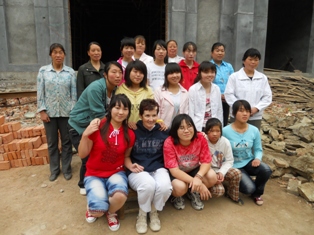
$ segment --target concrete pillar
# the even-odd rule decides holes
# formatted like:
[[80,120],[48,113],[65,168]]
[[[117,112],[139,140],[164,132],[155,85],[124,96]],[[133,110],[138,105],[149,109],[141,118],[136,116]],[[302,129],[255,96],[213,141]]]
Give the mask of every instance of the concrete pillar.
[[235,60],[233,64],[235,71],[242,67],[242,58],[245,51],[252,46],[253,22],[254,24],[254,5],[255,1],[249,0],[236,0],[235,3],[235,11],[234,13],[235,17],[234,22],[235,20],[234,31],[234,50]]
[[250,48],[253,47],[259,50],[262,56],[262,59],[258,69],[262,71],[264,64],[267,30],[268,0],[221,0],[220,31],[220,41],[226,44],[226,55],[225,60],[231,63],[236,71],[242,67],[242,58],[245,51]]
[[234,40],[233,36],[234,28],[234,7],[235,1],[233,0],[223,0],[221,1],[220,12],[220,18],[219,37],[219,41],[226,45],[226,49],[225,60],[226,61],[230,63],[234,66],[235,56],[234,52],[235,50]]
[[309,42],[309,46],[307,62],[306,72],[309,73],[314,73],[314,6],[313,9],[312,18],[311,27],[310,38]]
[[173,39],[177,41],[178,45],[178,54],[182,56],[182,49],[185,42],[190,41],[197,42],[198,8],[198,0],[168,0],[168,20],[169,18],[168,27],[168,36],[167,40]]
[[177,41],[178,45],[178,51],[179,55],[181,55],[182,47],[185,42],[185,37],[186,13],[186,7],[185,0],[171,0],[173,1],[169,1],[168,5],[170,13],[169,12],[170,16],[169,20],[170,22],[170,26],[168,29],[168,33],[169,37],[167,40],[173,39]]
[[220,0],[198,0],[198,6],[197,41],[197,45],[199,49],[197,55],[197,61],[201,63],[202,61],[206,60],[210,60],[211,48],[212,44],[219,41],[219,34],[220,28],[219,30],[220,24],[219,22],[220,18]]
[[258,68],[261,72],[263,70],[264,66],[265,57],[266,51],[267,28],[268,18],[268,5],[269,1],[267,0],[255,0],[254,13],[253,24],[252,45],[252,46],[260,51],[262,57]]

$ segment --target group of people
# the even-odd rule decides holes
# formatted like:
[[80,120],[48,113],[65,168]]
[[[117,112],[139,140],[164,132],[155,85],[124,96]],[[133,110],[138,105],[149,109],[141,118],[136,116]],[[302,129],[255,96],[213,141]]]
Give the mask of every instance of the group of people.
[[[224,61],[225,45],[219,42],[212,46],[210,61],[196,62],[197,45],[191,41],[183,45],[183,57],[179,57],[176,41],[157,40],[153,46],[153,57],[145,54],[146,41],[140,34],[134,38],[124,38],[121,42],[121,57],[116,61],[101,63],[102,50],[98,42],[90,42],[87,50],[90,60],[79,68],[77,76],[72,68],[64,65],[65,49],[61,44],[55,43],[50,46],[51,64],[40,68],[37,79],[37,93],[38,111],[46,129],[50,166],[50,180],[55,181],[62,170],[65,180],[71,180],[72,144],[76,149],[82,161],[79,180],[80,194],[87,196],[86,222],[92,223],[100,216],[106,215],[110,231],[117,231],[120,225],[116,212],[126,203],[129,187],[136,191],[138,196],[139,212],[136,223],[136,231],[141,234],[146,233],[149,226],[152,231],[159,231],[161,227],[158,211],[162,211],[165,204],[169,199],[177,210],[185,209],[184,194],[190,199],[192,207],[196,210],[204,209],[203,200],[224,195],[241,206],[243,202],[238,193],[249,194],[257,205],[262,205],[265,185],[272,173],[268,165],[262,162],[263,153],[259,130],[261,125],[263,111],[273,100],[267,77],[256,70],[261,58],[259,51],[253,48],[248,49],[243,56],[243,67],[235,73],[231,64]],[[57,147],[59,136],[62,144],[61,148]]]

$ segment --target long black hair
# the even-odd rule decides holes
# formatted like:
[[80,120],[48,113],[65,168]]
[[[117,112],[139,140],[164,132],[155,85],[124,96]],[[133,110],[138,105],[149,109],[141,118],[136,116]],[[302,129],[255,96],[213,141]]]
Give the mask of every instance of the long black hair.
[[178,131],[180,127],[183,120],[185,121],[187,125],[191,124],[194,130],[194,134],[191,140],[192,142],[196,137],[197,139],[197,130],[194,123],[192,119],[189,115],[185,114],[179,114],[173,119],[172,123],[171,128],[169,132],[169,134],[173,139],[175,145],[179,144],[180,143],[180,139],[178,135]]
[[168,75],[175,73],[179,73],[181,74],[181,78],[179,82],[181,82],[183,80],[183,76],[181,68],[177,63],[171,62],[173,63],[170,63],[166,64],[165,71],[165,75],[164,73],[165,78],[164,83],[162,87],[168,89],[169,85],[169,83],[168,78],[167,80]]
[[130,138],[128,132],[128,120],[131,114],[131,103],[127,96],[124,94],[118,94],[113,96],[110,102],[107,113],[106,118],[107,119],[104,125],[100,127],[100,131],[102,139],[107,146],[108,144],[108,134],[110,123],[112,118],[111,113],[112,110],[116,105],[121,106],[121,103],[124,107],[128,108],[129,112],[127,117],[122,123],[125,141],[129,144],[130,140]]
[[130,78],[130,74],[133,68],[143,73],[144,76],[143,79],[139,84],[141,88],[147,89],[147,68],[145,64],[141,61],[140,60],[137,60],[129,62],[126,68],[125,73],[125,85],[128,87],[132,87],[132,82]]
[[199,66],[198,70],[198,74],[194,81],[194,84],[200,81],[202,77],[201,72],[206,72],[211,71],[215,72],[216,75],[217,71],[216,66],[212,63],[208,61],[203,61]]

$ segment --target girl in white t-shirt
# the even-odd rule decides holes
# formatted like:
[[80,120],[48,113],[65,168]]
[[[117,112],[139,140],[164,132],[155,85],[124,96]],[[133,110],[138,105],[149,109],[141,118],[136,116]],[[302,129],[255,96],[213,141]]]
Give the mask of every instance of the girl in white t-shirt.
[[166,45],[165,41],[161,40],[156,40],[153,46],[153,54],[154,62],[152,63],[147,64],[147,68],[148,72],[147,76],[148,78],[148,85],[154,90],[155,90],[159,87],[161,87],[164,83],[164,79],[165,67],[168,60],[167,54]]

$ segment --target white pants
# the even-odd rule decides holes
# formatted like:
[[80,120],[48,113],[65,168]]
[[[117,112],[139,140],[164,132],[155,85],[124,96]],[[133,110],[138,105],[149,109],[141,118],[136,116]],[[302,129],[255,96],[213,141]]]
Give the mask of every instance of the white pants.
[[145,212],[150,212],[152,203],[158,211],[162,211],[165,204],[172,192],[172,187],[168,171],[164,168],[160,168],[153,172],[148,172],[144,171],[139,173],[132,173],[128,176],[129,182],[130,187],[135,191],[137,191],[139,207]]

